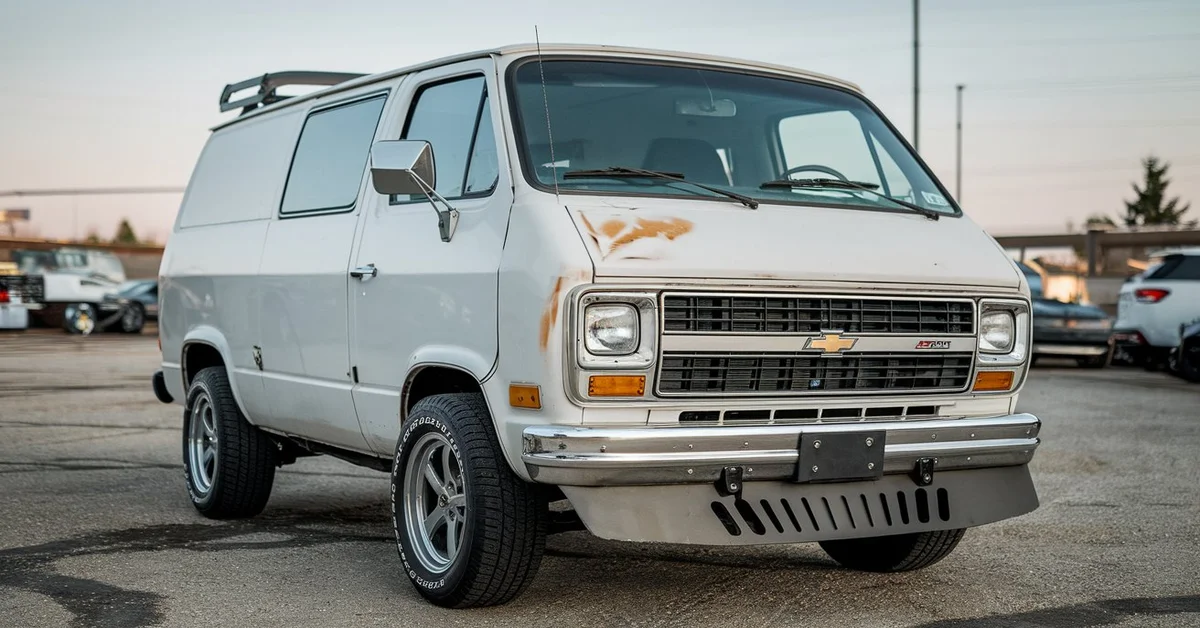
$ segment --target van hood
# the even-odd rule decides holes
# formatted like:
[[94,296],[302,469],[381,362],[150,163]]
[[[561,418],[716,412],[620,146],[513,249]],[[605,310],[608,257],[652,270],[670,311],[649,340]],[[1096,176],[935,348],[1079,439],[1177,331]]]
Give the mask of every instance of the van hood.
[[1017,289],[1021,283],[1014,264],[990,236],[967,217],[947,217],[934,221],[917,214],[821,207],[761,204],[756,210],[715,202],[693,202],[639,198],[636,207],[626,199],[591,198],[569,203],[567,208],[582,235],[599,277],[650,277],[700,279],[773,279],[777,280],[933,284]]

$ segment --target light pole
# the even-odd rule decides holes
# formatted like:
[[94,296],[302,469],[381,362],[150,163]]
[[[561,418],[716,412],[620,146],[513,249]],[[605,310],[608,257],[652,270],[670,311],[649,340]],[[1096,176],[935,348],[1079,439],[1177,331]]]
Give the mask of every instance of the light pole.
[[956,91],[956,181],[955,196],[960,205],[962,202],[962,128],[963,96],[964,84],[956,84]]
[[913,0],[913,147],[919,151],[919,0]]

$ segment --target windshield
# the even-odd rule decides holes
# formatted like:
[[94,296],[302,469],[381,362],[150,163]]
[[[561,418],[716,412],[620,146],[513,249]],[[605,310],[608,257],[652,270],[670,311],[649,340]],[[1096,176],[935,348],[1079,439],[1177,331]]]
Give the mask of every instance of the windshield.
[[[958,213],[939,186],[877,112],[861,98],[841,89],[799,81],[719,70],[632,62],[547,59],[526,61],[513,71],[510,78],[522,160],[529,182],[548,190],[557,185],[561,192],[723,198],[716,193],[664,178],[577,175],[610,168],[638,168],[683,176],[686,181],[713,186],[768,203],[796,203],[897,210],[896,199],[950,216]],[[817,181],[816,185],[779,185],[785,179]],[[860,186],[822,186],[820,180],[852,182]],[[552,148],[547,126],[547,106],[554,141]]]

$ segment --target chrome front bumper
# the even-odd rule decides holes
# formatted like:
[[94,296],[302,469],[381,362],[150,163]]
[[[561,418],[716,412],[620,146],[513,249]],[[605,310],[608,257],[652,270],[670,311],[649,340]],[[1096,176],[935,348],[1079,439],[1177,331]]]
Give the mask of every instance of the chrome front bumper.
[[886,431],[883,474],[909,473],[921,458],[934,458],[934,471],[1027,465],[1039,443],[1040,419],[1027,413],[992,417],[754,426],[610,428],[594,427],[538,426],[524,430],[523,459],[531,478],[538,482],[566,486],[601,486],[706,483],[718,480],[725,466],[743,466],[745,481],[794,479],[800,456],[800,434]]

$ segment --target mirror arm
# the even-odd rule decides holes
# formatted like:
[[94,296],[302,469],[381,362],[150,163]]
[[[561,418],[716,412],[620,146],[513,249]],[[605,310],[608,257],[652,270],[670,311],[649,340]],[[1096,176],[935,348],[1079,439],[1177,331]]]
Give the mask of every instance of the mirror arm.
[[[441,238],[443,242],[450,242],[458,225],[459,212],[449,204],[447,200],[438,193],[420,177],[412,174],[412,179],[421,187],[438,216],[438,225]],[[440,209],[434,199],[441,202],[445,209]]]

